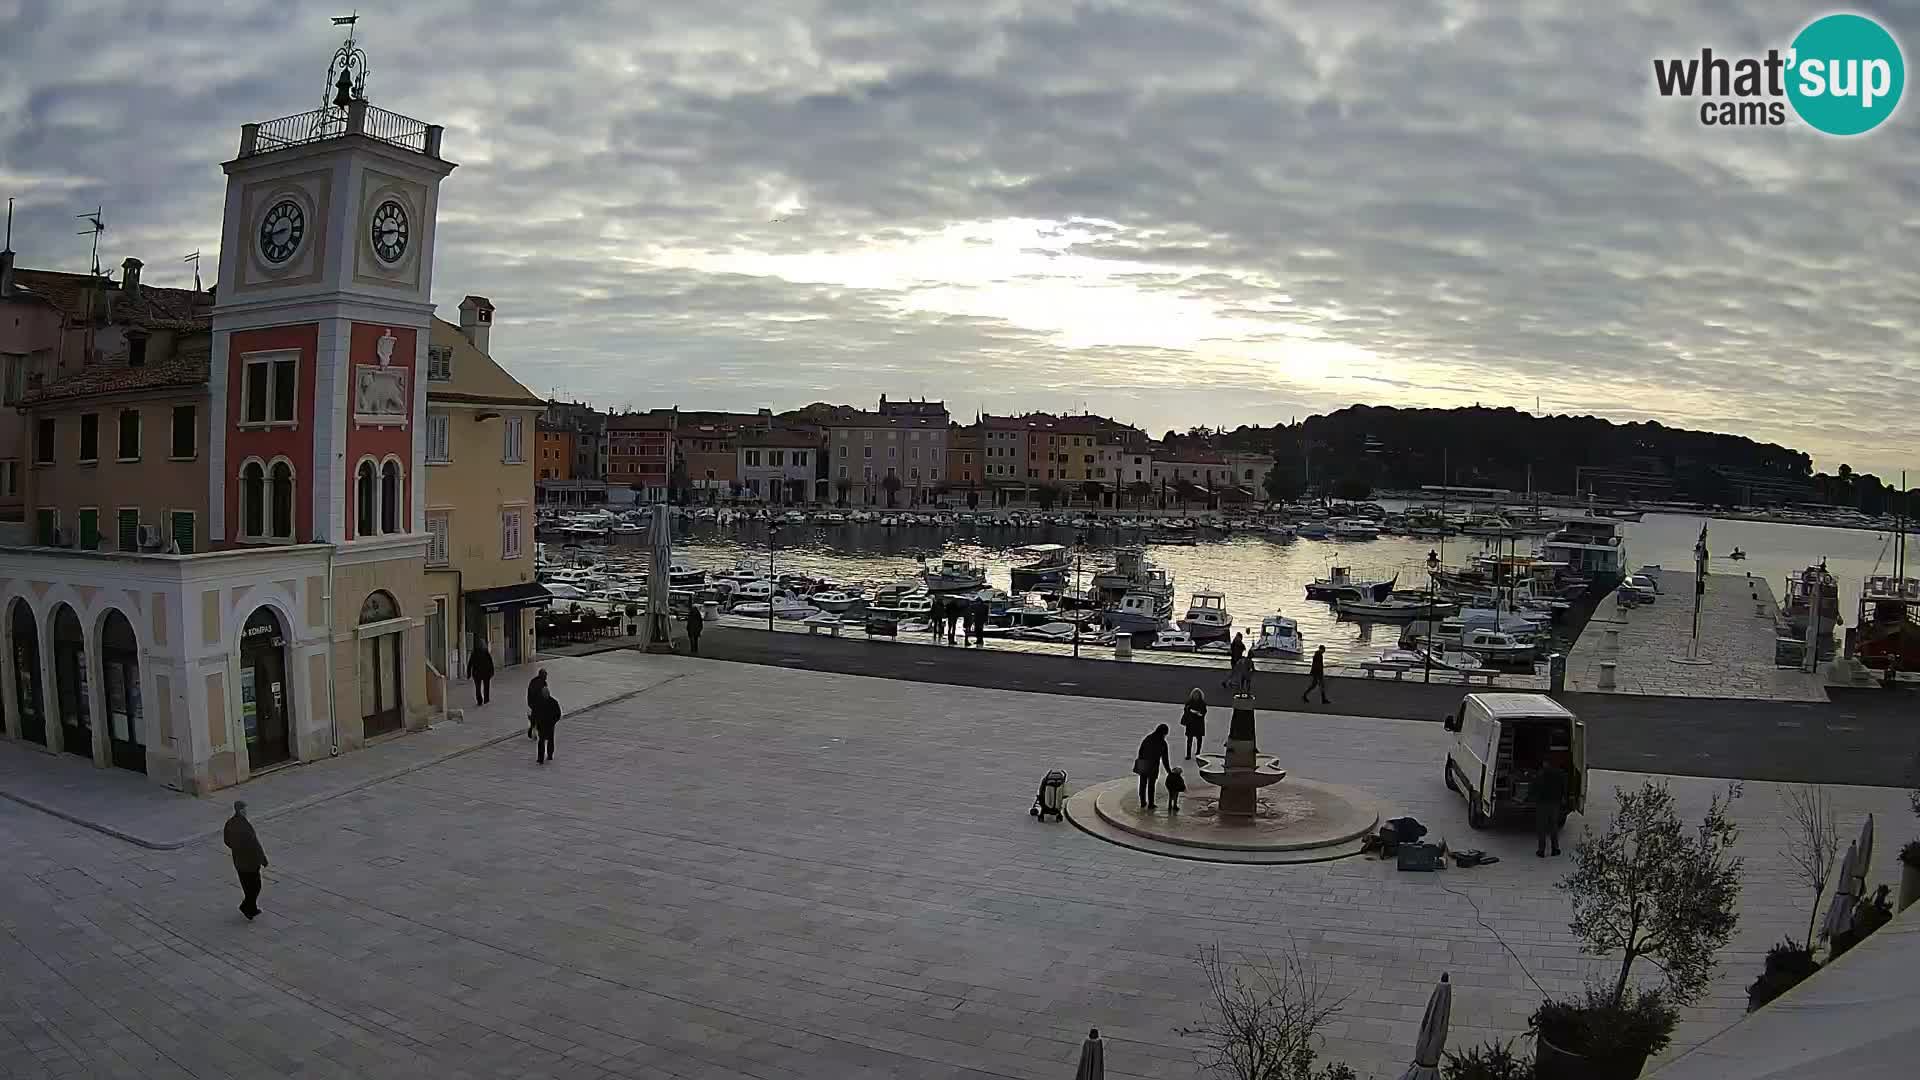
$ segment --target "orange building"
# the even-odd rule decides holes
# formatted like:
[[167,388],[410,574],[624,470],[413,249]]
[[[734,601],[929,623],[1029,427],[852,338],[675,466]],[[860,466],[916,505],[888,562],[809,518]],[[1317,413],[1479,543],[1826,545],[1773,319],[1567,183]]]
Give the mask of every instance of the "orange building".
[[536,480],[572,480],[576,435],[572,430],[549,428],[543,421],[537,427],[536,466]]

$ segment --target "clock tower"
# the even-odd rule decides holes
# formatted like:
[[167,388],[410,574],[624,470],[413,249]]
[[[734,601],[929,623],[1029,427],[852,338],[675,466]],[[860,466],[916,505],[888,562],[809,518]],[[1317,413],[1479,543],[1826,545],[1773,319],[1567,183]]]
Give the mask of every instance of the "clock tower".
[[378,562],[382,551],[417,565],[424,557],[425,375],[438,189],[455,165],[441,157],[442,129],[374,106],[366,98],[367,57],[350,36],[334,55],[320,109],[242,127],[238,155],[223,165],[228,182],[212,334],[209,539],[218,546],[324,543],[356,550],[359,562]]

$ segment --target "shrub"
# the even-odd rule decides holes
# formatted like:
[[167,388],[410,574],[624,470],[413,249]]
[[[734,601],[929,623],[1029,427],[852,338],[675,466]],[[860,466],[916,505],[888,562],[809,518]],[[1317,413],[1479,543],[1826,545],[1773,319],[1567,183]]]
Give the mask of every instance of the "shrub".
[[1586,1057],[1602,1068],[1635,1063],[1666,1048],[1678,1018],[1676,1010],[1668,1004],[1661,992],[1630,985],[1618,994],[1608,988],[1590,987],[1582,998],[1569,1001],[1545,1000],[1529,1020],[1530,1031],[1566,1051]]
[[1748,986],[1748,1011],[1751,1012],[1768,1004],[1817,971],[1819,967],[1812,949],[1789,940],[1771,947],[1766,956],[1763,973]]
[[1490,1041],[1461,1053],[1447,1052],[1442,1065],[1442,1080],[1533,1080],[1534,1070],[1532,1059],[1513,1055],[1511,1041],[1502,1043]]
[[1920,839],[1905,844],[1898,855],[1899,861],[1905,865],[1920,868]]

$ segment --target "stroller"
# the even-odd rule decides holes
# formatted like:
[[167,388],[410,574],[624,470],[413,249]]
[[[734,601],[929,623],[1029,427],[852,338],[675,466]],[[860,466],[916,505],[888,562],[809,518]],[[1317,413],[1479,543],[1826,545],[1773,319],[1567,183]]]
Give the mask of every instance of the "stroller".
[[1056,769],[1048,772],[1041,782],[1034,804],[1030,809],[1030,815],[1044,822],[1050,814],[1057,820],[1064,820],[1063,808],[1064,800],[1063,788],[1069,777],[1065,771]]

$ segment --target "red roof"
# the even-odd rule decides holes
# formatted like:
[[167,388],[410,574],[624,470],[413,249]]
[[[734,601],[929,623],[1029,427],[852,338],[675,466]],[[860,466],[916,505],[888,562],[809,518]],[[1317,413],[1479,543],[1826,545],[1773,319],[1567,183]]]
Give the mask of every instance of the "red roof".
[[16,288],[51,302],[75,322],[90,320],[148,329],[185,331],[209,329],[213,297],[211,293],[143,285],[129,291],[106,279],[88,275],[21,268],[15,271]]
[[22,405],[29,406],[107,395],[201,387],[208,383],[210,367],[210,343],[193,342],[178,347],[171,358],[137,367],[98,364],[82,368],[51,383],[28,391],[22,398]]

